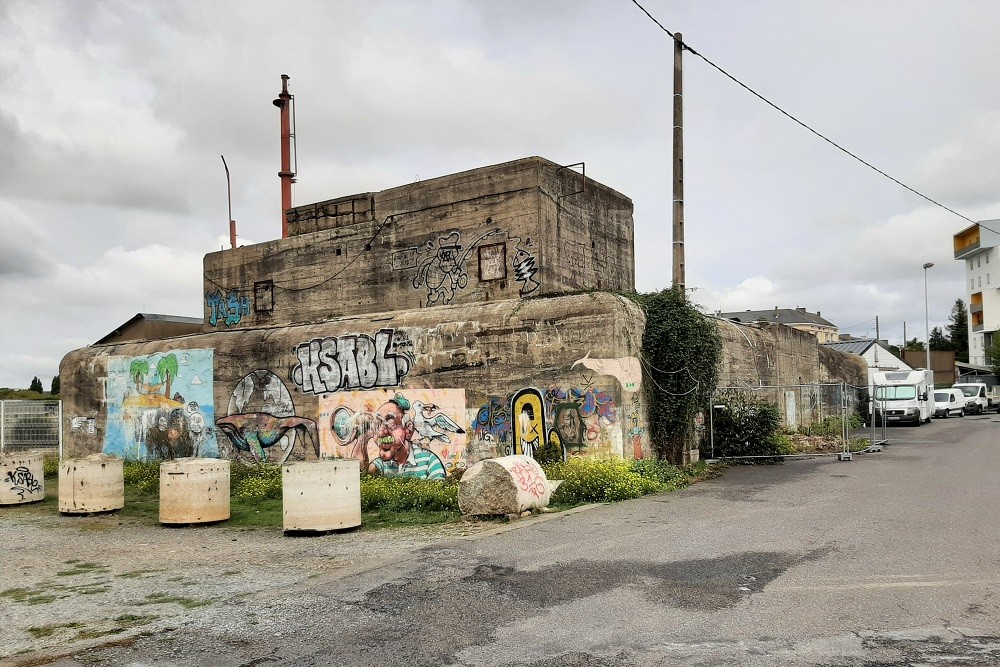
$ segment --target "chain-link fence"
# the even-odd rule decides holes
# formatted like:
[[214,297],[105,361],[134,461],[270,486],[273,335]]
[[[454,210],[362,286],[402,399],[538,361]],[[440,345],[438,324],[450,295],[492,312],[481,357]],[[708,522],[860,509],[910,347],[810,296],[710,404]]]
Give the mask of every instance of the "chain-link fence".
[[36,449],[46,449],[61,450],[62,435],[61,430],[61,401],[0,400],[0,452]]
[[[881,446],[873,430],[867,430],[871,420],[868,388],[840,383],[811,384],[768,386],[723,386],[716,390],[709,411],[708,455],[712,458],[774,458],[775,453],[742,455],[755,449],[752,441],[764,439],[767,434],[753,432],[754,406],[772,406],[771,415],[776,410],[781,431],[797,446],[795,456],[836,455],[849,460],[853,451]],[[741,424],[736,428],[719,428],[719,424],[732,425],[734,413]],[[731,457],[728,453],[737,451],[742,453]],[[862,439],[868,440],[860,447]]]

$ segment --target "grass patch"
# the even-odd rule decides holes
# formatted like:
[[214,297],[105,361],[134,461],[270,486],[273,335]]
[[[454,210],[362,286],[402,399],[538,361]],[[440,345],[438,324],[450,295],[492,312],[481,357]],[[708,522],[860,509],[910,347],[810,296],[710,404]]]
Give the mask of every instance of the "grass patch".
[[126,572],[114,575],[119,578],[129,579],[140,578],[144,576],[163,572],[167,571],[164,569],[140,569]]
[[86,562],[82,562],[78,560],[71,560],[65,562],[72,567],[65,570],[57,571],[55,576],[76,576],[96,572],[103,572],[108,570],[108,566],[96,563]]
[[209,605],[213,602],[210,600],[196,600],[188,597],[172,595],[167,593],[159,592],[155,592],[147,595],[145,600],[134,604],[139,605],[164,604],[177,604],[187,609],[191,609]]
[[45,604],[51,603],[63,596],[52,593],[50,589],[46,588],[12,588],[0,592],[0,598],[4,598],[13,602],[22,603],[30,605]]
[[280,528],[283,524],[283,514],[282,501],[280,497],[276,500],[270,499],[247,503],[234,500],[231,504],[231,516],[227,525],[234,527],[275,527]]
[[51,624],[43,626],[34,626],[27,628],[27,632],[34,638],[37,639],[49,637],[61,630],[68,629],[74,629],[83,627],[85,623],[79,622],[70,622],[59,624]]
[[409,512],[383,511],[370,512],[362,514],[362,530],[375,530],[414,526],[435,525],[454,522],[461,519],[461,513],[457,511],[431,511]]

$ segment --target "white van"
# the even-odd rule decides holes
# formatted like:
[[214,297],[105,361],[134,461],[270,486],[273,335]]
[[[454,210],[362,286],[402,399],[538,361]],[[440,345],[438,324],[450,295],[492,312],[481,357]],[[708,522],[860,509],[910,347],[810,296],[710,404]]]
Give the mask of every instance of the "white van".
[[983,383],[955,383],[952,388],[961,390],[965,396],[966,404],[966,411],[972,413],[981,414],[994,407],[988,393],[987,385]]
[[934,408],[934,386],[933,371],[924,369],[907,371],[872,372],[870,377],[872,387],[873,409],[872,414],[876,422],[895,423],[910,423],[917,426],[931,421]]
[[966,410],[966,398],[961,389],[951,388],[949,389],[940,389],[934,391],[934,417],[938,417],[947,418],[953,415],[964,417]]

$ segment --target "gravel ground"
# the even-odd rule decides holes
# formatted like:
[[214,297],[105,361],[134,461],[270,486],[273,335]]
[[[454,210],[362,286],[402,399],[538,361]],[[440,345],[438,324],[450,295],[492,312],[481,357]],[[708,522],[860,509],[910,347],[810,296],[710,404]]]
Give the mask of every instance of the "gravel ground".
[[150,526],[112,514],[84,517],[60,516],[53,508],[25,505],[0,508],[0,628],[4,628],[0,651],[0,666],[47,664],[91,647],[144,634],[164,633],[185,626],[211,626],[220,631],[235,615],[241,621],[232,625],[281,636],[282,629],[294,626],[294,610],[285,605],[271,605],[269,592],[279,588],[287,595],[300,588],[303,594],[322,580],[340,578],[407,557],[414,550],[440,541],[503,531],[517,526],[486,522],[468,522],[376,531],[352,531],[312,537],[284,537],[280,529],[236,529],[221,525],[181,528]]

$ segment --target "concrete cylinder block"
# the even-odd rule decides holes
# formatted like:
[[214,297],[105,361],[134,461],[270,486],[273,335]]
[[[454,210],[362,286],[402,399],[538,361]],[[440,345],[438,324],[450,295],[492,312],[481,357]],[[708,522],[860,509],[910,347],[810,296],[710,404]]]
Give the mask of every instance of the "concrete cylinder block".
[[123,460],[102,454],[96,454],[84,458],[64,460],[60,465],[59,486],[59,512],[66,514],[83,514],[114,511],[124,508],[124,485]]
[[211,458],[180,458],[162,462],[160,466],[160,496],[159,519],[161,524],[196,524],[222,521],[230,518],[230,483],[231,461]]
[[283,527],[286,532],[309,531],[321,532],[351,528],[361,526],[361,501],[360,462],[356,459],[329,459],[317,461],[288,463],[282,464],[283,510]]
[[466,515],[486,515],[517,514],[548,506],[551,494],[551,488],[540,465],[532,457],[517,455],[482,460],[471,467],[461,477],[458,500],[461,511]]
[[33,451],[11,452],[0,454],[0,505],[11,505],[29,503],[45,499],[44,478],[44,461],[42,451]]

